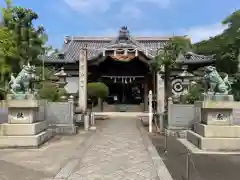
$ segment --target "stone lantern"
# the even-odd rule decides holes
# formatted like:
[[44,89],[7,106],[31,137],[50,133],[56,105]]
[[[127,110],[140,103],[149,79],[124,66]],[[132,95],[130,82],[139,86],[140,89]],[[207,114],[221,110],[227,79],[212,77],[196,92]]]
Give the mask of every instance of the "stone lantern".
[[58,82],[55,83],[57,83],[59,88],[64,88],[65,87],[67,83],[66,79],[67,75],[64,71],[64,70],[63,66],[60,71],[54,74],[56,76],[59,78]]
[[183,69],[184,71],[177,76],[180,77],[183,79],[182,86],[183,84],[183,88],[182,95],[183,95],[187,94],[189,89],[190,83],[190,82],[193,78],[194,76],[193,74],[188,72],[187,70],[187,66],[184,66]]
[[67,75],[64,71],[64,70],[63,66],[60,71],[54,74],[54,76],[58,77],[59,80],[56,82],[57,87],[59,88],[59,92],[63,92],[64,95],[63,95],[59,98],[63,101],[67,100],[67,97],[64,92],[66,91],[64,87],[65,87],[67,83],[66,79]]

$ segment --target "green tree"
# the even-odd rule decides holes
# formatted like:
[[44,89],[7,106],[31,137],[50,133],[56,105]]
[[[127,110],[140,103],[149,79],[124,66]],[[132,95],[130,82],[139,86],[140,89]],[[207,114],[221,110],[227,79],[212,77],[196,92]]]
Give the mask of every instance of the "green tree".
[[14,63],[11,65],[15,65],[17,66],[13,66],[14,70],[14,72],[18,72],[20,69],[20,67],[28,61],[35,64],[36,63],[34,62],[39,60],[39,56],[44,53],[46,47],[44,46],[47,40],[47,36],[46,34],[43,26],[40,26],[36,28],[34,28],[33,23],[33,21],[38,19],[38,15],[30,9],[22,8],[24,7],[13,6],[11,1],[9,0],[5,0],[6,4],[6,8],[2,8],[3,16],[3,25],[10,30],[15,34],[14,39],[16,43],[17,55],[14,59]]
[[10,63],[9,59],[16,56],[16,48],[14,38],[14,34],[8,29],[4,27],[0,27],[0,75],[1,77],[0,82],[1,86],[5,88],[6,76],[9,76],[12,70],[11,61]]
[[170,80],[171,70],[175,67],[176,63],[176,60],[180,53],[184,54],[191,50],[191,43],[189,39],[185,37],[174,37],[170,39],[164,48],[159,50],[158,53],[158,54],[151,62],[151,66],[154,70],[155,71],[160,71],[161,67],[164,67],[164,73],[165,93],[165,111],[167,111],[167,100],[170,96],[171,98],[171,84]]
[[[42,73],[43,69],[42,67],[37,67],[36,69],[36,73],[40,80],[40,82],[38,82],[35,86],[37,90],[38,88],[39,95],[41,99],[46,99],[50,101],[60,101],[61,96],[66,96],[67,94],[66,90],[63,88],[59,88],[56,83],[59,79],[58,77],[54,75],[57,72],[53,69],[45,67],[44,70],[44,74],[43,71]],[[41,76],[44,75],[44,78]]]
[[199,42],[194,45],[195,52],[199,54],[210,55],[215,54],[216,62],[216,66],[219,71],[228,73],[229,74],[235,74],[238,70],[238,63],[239,65],[238,59],[240,44],[240,10],[237,10],[223,20],[222,23],[226,28],[223,33],[220,34],[207,40]]
[[[109,89],[104,83],[98,82],[91,82],[93,83],[88,83],[87,88],[88,97],[90,98],[92,102],[92,107],[90,108],[93,108],[94,101],[95,102],[99,99],[101,99],[101,102],[106,99],[107,98],[109,93]],[[103,108],[103,104],[101,103],[101,111]]]

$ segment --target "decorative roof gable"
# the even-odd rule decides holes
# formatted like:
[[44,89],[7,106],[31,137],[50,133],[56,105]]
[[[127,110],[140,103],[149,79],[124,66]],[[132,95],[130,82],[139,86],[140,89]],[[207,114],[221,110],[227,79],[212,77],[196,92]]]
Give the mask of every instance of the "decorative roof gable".
[[113,47],[120,48],[141,48],[141,49],[143,48],[142,44],[141,44],[137,41],[131,36],[130,37],[130,33],[127,27],[125,26],[124,26],[119,30],[119,34],[118,37],[114,38],[105,48],[115,48]]

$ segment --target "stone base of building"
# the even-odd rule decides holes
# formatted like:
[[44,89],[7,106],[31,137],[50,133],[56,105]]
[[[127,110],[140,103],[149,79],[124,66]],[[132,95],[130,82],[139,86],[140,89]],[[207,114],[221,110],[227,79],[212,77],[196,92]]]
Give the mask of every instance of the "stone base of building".
[[16,135],[0,136],[0,148],[14,148],[18,147],[27,148],[36,148],[38,147],[50,139],[53,135],[52,131],[50,130],[46,130],[44,131],[39,133],[35,135],[23,135],[19,136]]
[[47,125],[46,121],[40,121],[42,122],[38,122],[31,124],[10,124],[6,123],[1,125],[1,134],[4,136],[27,136],[36,135],[43,131],[47,129],[48,126]]
[[240,126],[235,125],[229,126],[210,125],[207,125],[198,123],[194,125],[194,132],[198,134],[203,137],[208,138],[240,138]]
[[72,135],[77,134],[77,126],[73,125],[57,124],[59,125],[51,125],[50,127],[53,131],[55,134],[68,135]]
[[[240,126],[237,127],[233,126],[225,126],[226,130],[220,129],[224,127],[216,126],[211,127],[209,126],[202,126],[197,130],[198,132],[191,131],[187,131],[187,140],[198,148],[202,150],[211,151],[240,151],[240,138],[239,134],[240,130]],[[205,135],[205,137],[203,136],[201,135]],[[233,133],[235,132],[236,134]]]

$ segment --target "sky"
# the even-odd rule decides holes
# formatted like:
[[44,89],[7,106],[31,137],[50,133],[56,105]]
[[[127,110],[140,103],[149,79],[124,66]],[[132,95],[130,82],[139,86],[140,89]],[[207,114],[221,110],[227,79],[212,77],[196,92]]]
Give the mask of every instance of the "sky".
[[[220,33],[226,28],[221,23],[222,20],[236,10],[240,8],[240,0],[13,0],[15,5],[22,6],[26,8],[30,8],[39,15],[39,19],[35,22],[35,25],[44,25],[45,28],[49,37],[49,44],[57,48],[61,47],[64,41],[64,36],[117,36],[120,27],[127,26],[132,36],[162,36],[183,35],[187,35],[191,38],[193,43],[196,42],[207,39]],[[4,0],[0,0],[0,5],[4,5]]]

